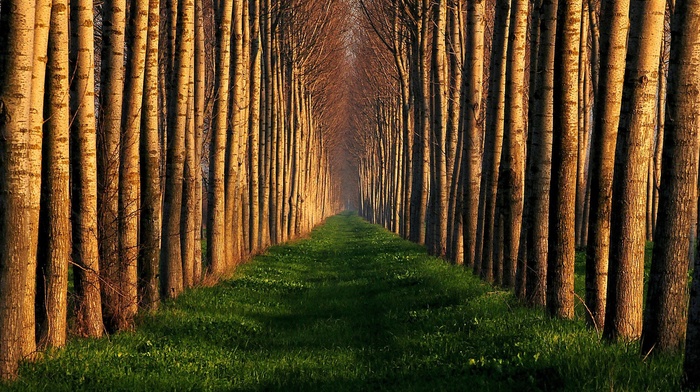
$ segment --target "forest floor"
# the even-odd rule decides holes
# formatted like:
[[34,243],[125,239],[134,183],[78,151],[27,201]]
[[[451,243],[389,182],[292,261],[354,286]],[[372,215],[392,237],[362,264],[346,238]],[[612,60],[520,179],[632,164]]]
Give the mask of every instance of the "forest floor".
[[350,212],[330,218],[307,238],[271,248],[267,253],[240,267],[233,277],[216,286],[189,291],[154,314],[141,317],[137,330],[97,340],[73,339],[65,349],[47,353],[41,361],[22,365],[20,379],[0,389],[62,391],[89,390],[117,391],[204,390],[365,391],[388,390],[464,391],[551,390],[679,390],[681,356],[640,358],[637,344],[601,344],[596,333],[586,328],[582,320],[571,321],[553,320],[540,310],[525,308],[509,293],[484,284],[467,269],[426,255],[424,248],[406,241],[375,225],[368,224]]

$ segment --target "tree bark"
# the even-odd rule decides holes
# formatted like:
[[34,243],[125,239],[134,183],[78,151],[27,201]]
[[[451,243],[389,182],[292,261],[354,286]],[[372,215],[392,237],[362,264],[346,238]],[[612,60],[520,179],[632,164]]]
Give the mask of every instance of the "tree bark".
[[654,111],[656,104],[659,59],[663,29],[665,1],[661,0],[642,1],[635,0],[631,3],[630,18],[635,21],[630,30],[629,43],[618,138],[615,157],[612,206],[617,218],[611,220],[609,278],[604,335],[608,340],[638,340],[642,331],[642,306],[644,267],[647,165],[650,157],[650,141],[655,124]]
[[70,23],[72,38],[71,62],[73,66],[70,98],[72,122],[70,140],[71,179],[72,187],[71,214],[72,221],[74,276],[76,296],[75,312],[76,316],[76,331],[80,336],[93,337],[100,337],[104,329],[102,317],[101,290],[99,262],[97,189],[97,156],[94,90],[95,86],[94,73],[94,53],[93,0],[79,0],[71,2]]
[[[671,52],[669,71],[667,109],[664,130],[663,157],[659,198],[659,216],[657,228],[654,234],[654,243],[642,337],[642,352],[677,352],[683,347],[687,323],[688,286],[687,282],[689,249],[696,244],[688,236],[692,223],[692,211],[698,200],[693,197],[698,182],[698,120],[700,116],[700,37],[700,0],[677,2],[673,18]],[[691,351],[685,362],[686,375],[690,375],[689,366],[694,354],[692,350],[694,342],[690,341],[688,347]]]
[[574,272],[575,250],[575,211],[578,140],[578,77],[579,69],[580,29],[582,5],[580,0],[563,0],[558,6],[554,65],[553,116],[552,180],[551,178],[547,282],[547,310],[550,315],[569,319],[574,317]]

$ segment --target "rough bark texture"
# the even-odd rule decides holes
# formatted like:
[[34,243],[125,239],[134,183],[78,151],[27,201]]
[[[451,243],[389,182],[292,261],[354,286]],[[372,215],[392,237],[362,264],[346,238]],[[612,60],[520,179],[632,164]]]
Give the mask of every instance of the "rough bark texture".
[[192,0],[181,0],[178,27],[176,57],[176,74],[171,110],[168,123],[168,144],[166,178],[163,212],[163,231],[161,255],[161,296],[165,298],[175,298],[183,291],[183,269],[180,231],[181,231],[185,150],[185,135],[187,127],[189,92],[189,77],[192,66],[194,11],[194,4]]
[[650,157],[650,143],[654,128],[659,59],[663,29],[665,1],[661,0],[642,1],[634,0],[631,4],[630,16],[636,23],[631,25],[621,112],[614,166],[612,209],[617,217],[611,220],[609,277],[604,334],[609,340],[637,340],[642,331],[642,309],[645,239],[647,165]]
[[465,161],[463,209],[464,262],[471,267],[475,265],[477,241],[477,229],[480,187],[482,179],[482,167],[484,131],[483,88],[484,60],[484,6],[483,1],[469,1],[467,11],[467,27],[466,60],[464,73],[466,93],[466,107],[462,110],[466,112],[465,129],[464,157]]
[[629,0],[615,0],[610,2],[603,2],[601,19],[600,54],[601,70],[596,99],[593,134],[592,138],[590,172],[590,205],[588,235],[588,243],[586,255],[586,294],[587,322],[600,331],[604,325],[608,278],[608,260],[610,241],[610,227],[613,172],[625,67],[624,59],[627,51],[627,38],[629,27]]
[[554,61],[554,109],[552,167],[553,171],[551,180],[550,207],[547,282],[547,310],[550,315],[565,318],[574,318],[574,287],[576,178],[578,143],[578,78],[579,66],[578,62],[580,43],[581,0],[562,0],[558,6],[556,35],[557,39]]
[[658,222],[654,238],[654,245],[645,312],[642,339],[642,352],[670,352],[679,351],[683,346],[687,321],[688,286],[687,281],[689,248],[695,245],[688,236],[691,226],[693,207],[698,201],[693,197],[698,178],[698,122],[700,115],[700,1],[677,2],[673,19],[670,67],[669,72],[667,106],[664,136]]
[[102,71],[100,97],[100,128],[98,134],[98,240],[100,252],[100,266],[103,309],[103,317],[107,331],[112,332],[128,328],[132,321],[125,308],[126,302],[121,292],[119,246],[119,192],[120,142],[125,74],[124,57],[126,0],[109,0],[104,3],[102,60]]
[[545,307],[546,303],[547,264],[549,225],[549,195],[552,172],[552,140],[554,85],[554,58],[558,0],[544,0],[542,4],[540,24],[540,41],[537,62],[537,76],[535,86],[535,100],[533,110],[533,127],[530,133],[531,145],[529,156],[532,178],[527,181],[529,188],[529,217],[527,237],[526,241],[528,245],[526,281],[526,299],[529,304]]
[[140,141],[141,189],[141,204],[139,269],[139,303],[144,309],[153,310],[157,309],[160,298],[159,291],[159,274],[161,231],[161,188],[160,169],[161,163],[159,129],[160,116],[158,99],[159,83],[158,55],[159,49],[160,0],[150,0],[149,4],[148,37],[144,83],[143,124]]
[[66,0],[54,0],[52,6],[47,69],[48,81],[46,91],[48,96],[47,121],[44,128],[43,169],[42,195],[40,225],[40,244],[37,274],[38,288],[37,303],[38,339],[41,347],[62,347],[66,341],[68,311],[67,307],[68,281],[68,267],[71,260],[71,241],[69,168],[69,71],[68,66],[69,50],[68,5]]
[[495,251],[501,247],[497,245],[495,232],[496,220],[497,191],[499,178],[499,168],[501,159],[504,127],[506,69],[508,45],[507,36],[510,17],[510,0],[502,0],[497,3],[493,44],[490,70],[489,95],[487,104],[484,155],[480,193],[477,229],[477,244],[475,262],[475,266],[480,268],[478,272],[484,280],[492,282],[494,278],[493,269]]
[[0,379],[15,378],[19,359],[22,355],[20,343],[22,306],[26,275],[26,261],[29,243],[28,218],[28,178],[26,172],[26,160],[28,136],[31,80],[34,18],[35,5],[34,1],[19,0],[10,7],[3,7],[0,11],[0,114],[0,131],[4,137],[0,139],[0,206]]
[[528,2],[523,0],[513,0],[510,28],[508,54],[508,63],[506,79],[506,103],[502,169],[504,176],[498,180],[502,183],[505,198],[504,219],[503,268],[503,286],[508,287],[514,287],[523,209],[524,195],[525,160],[525,142],[526,123],[524,103],[525,91],[525,65],[527,38]]
[[72,194],[71,207],[73,246],[74,278],[76,293],[76,331],[80,336],[99,337],[103,332],[101,300],[98,240],[97,189],[97,169],[94,82],[93,4],[92,0],[71,1],[71,29],[72,39],[71,62],[73,64],[70,102],[73,121],[71,125],[70,146]]

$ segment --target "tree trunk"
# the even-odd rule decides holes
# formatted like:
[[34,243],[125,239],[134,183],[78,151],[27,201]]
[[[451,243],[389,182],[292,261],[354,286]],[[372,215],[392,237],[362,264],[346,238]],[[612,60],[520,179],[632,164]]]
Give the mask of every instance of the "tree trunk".
[[138,310],[138,238],[140,219],[140,182],[139,165],[140,159],[139,150],[140,146],[145,72],[148,31],[149,0],[136,0],[130,13],[129,40],[127,47],[129,54],[129,68],[127,72],[124,107],[125,112],[122,130],[121,157],[119,185],[120,235],[119,276],[121,299],[124,303],[123,310],[125,318],[132,321]]
[[119,241],[119,184],[120,162],[120,142],[125,74],[124,64],[126,0],[109,0],[104,3],[102,54],[102,73],[100,95],[100,128],[98,134],[98,240],[100,251],[103,311],[105,326],[110,333],[128,328],[132,321],[126,310],[125,297],[121,291]]
[[18,362],[22,356],[20,335],[21,336],[24,289],[27,274],[26,270],[30,232],[27,223],[29,210],[27,165],[29,116],[30,102],[35,5],[34,1],[19,0],[0,9],[0,102],[2,102],[2,116],[0,116],[0,155],[4,162],[0,167],[0,203],[3,207],[0,211],[0,379],[10,379],[16,376]]
[[528,216],[530,221],[525,224],[529,228],[526,241],[528,245],[526,281],[526,300],[530,305],[546,306],[546,295],[549,224],[549,197],[552,172],[552,139],[553,119],[555,48],[558,0],[546,0],[542,2],[541,16],[539,21],[540,39],[537,62],[537,74],[535,86],[535,100],[533,110],[533,127],[530,133],[531,147],[528,158],[531,163],[530,173],[533,177],[527,181],[530,212]]
[[525,141],[526,121],[523,107],[525,92],[525,67],[527,36],[528,2],[523,0],[514,0],[511,15],[508,54],[508,63],[506,79],[506,96],[505,127],[503,146],[503,155],[504,159],[501,163],[505,176],[502,181],[505,200],[504,219],[503,268],[503,284],[506,288],[514,286],[523,209],[525,156]]
[[580,26],[582,14],[582,5],[580,0],[562,0],[558,7],[554,64],[553,117],[552,177],[551,181],[547,281],[547,310],[550,315],[569,319],[574,317],[574,288],[576,180],[578,141],[578,85],[580,37]]
[[181,241],[181,226],[183,198],[183,186],[185,151],[185,136],[187,128],[189,87],[189,77],[192,66],[191,62],[193,51],[194,4],[192,0],[181,0],[178,25],[176,60],[176,68],[177,72],[173,94],[172,105],[168,123],[168,139],[166,183],[163,211],[163,230],[161,256],[161,296],[165,298],[175,298],[183,291],[183,271]]
[[217,99],[214,100],[210,147],[207,216],[207,257],[210,274],[216,277],[224,273],[227,265],[227,248],[228,232],[234,228],[225,225],[225,198],[228,194],[225,190],[225,178],[229,101],[231,49],[231,37],[233,0],[222,0],[220,4],[221,9],[218,16],[217,43],[217,54],[215,64],[215,88]]
[[608,278],[608,266],[610,239],[610,228],[614,154],[616,149],[625,67],[623,59],[627,52],[627,39],[629,27],[629,0],[615,0],[611,2],[603,2],[601,18],[600,61],[600,76],[595,104],[594,126],[592,138],[590,172],[590,204],[588,236],[588,243],[586,255],[586,292],[587,322],[598,330],[603,327],[605,319]]
[[102,318],[98,241],[97,172],[97,156],[94,87],[95,89],[94,67],[93,0],[78,0],[70,3],[71,30],[72,38],[71,62],[73,66],[70,99],[72,119],[70,141],[71,176],[72,190],[71,210],[73,242],[74,277],[76,296],[75,312],[76,316],[76,331],[80,336],[93,337],[101,336],[104,328]]
[[148,35],[144,81],[144,88],[142,120],[143,127],[140,140],[141,190],[140,252],[138,265],[139,285],[139,303],[144,309],[153,310],[157,309],[160,300],[159,289],[160,284],[159,273],[161,234],[162,223],[160,167],[161,163],[159,129],[160,114],[158,101],[159,93],[159,70],[158,66],[159,48],[160,0],[149,0]]
[[37,261],[39,222],[42,175],[42,147],[44,116],[45,90],[47,59],[47,52],[52,6],[52,0],[40,0],[36,4],[34,31],[33,65],[29,125],[29,143],[31,147],[27,156],[29,175],[33,176],[29,183],[28,200],[29,206],[28,227],[30,235],[28,253],[26,262],[27,272],[23,307],[21,343],[24,358],[32,358],[36,352],[36,323],[37,313],[35,308],[37,285]]
[[[698,201],[693,196],[698,182],[698,120],[700,116],[700,37],[700,1],[677,1],[673,19],[671,51],[669,70],[667,108],[664,135],[658,225],[654,237],[654,245],[645,312],[642,339],[642,352],[676,352],[683,347],[687,323],[688,286],[687,282],[689,249],[696,244],[687,235],[692,225],[690,212]],[[686,374],[691,376],[689,360],[695,354],[692,350],[694,342],[689,341],[690,354],[685,363]]]
[[604,336],[611,340],[637,340],[642,332],[642,310],[645,240],[646,198],[647,165],[650,157],[650,140],[654,129],[659,60],[663,29],[665,0],[634,0],[631,4],[630,18],[636,22],[631,26],[619,130],[615,157],[612,207],[617,217],[611,220],[610,239],[610,265]]
[[65,0],[54,0],[52,6],[47,69],[47,92],[48,96],[47,119],[44,130],[43,167],[42,197],[38,269],[37,319],[39,327],[38,339],[42,347],[61,347],[66,343],[67,323],[68,267],[71,261],[71,241],[69,167],[69,126],[70,119],[69,104],[69,46],[68,5]]
[[480,188],[482,181],[482,168],[484,129],[484,122],[482,105],[484,64],[484,5],[482,0],[469,2],[467,8],[467,28],[466,57],[464,79],[466,102],[464,123],[465,131],[464,150],[465,170],[464,176],[463,219],[464,254],[465,265],[475,266],[477,239],[477,229]]
[[488,282],[492,282],[494,278],[493,272],[494,258],[495,251],[500,248],[496,241],[496,227],[497,193],[502,149],[504,126],[506,72],[508,45],[507,37],[510,21],[510,0],[500,0],[497,4],[493,44],[494,49],[491,56],[488,105],[486,115],[486,128],[483,167],[480,190],[475,265],[479,270],[481,277]]

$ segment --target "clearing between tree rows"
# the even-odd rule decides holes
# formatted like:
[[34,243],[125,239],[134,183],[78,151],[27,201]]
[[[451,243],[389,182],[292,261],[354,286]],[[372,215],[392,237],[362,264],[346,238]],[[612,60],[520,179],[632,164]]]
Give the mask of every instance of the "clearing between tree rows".
[[0,389],[68,391],[81,390],[285,390],[373,391],[378,390],[678,390],[681,372],[681,356],[659,356],[641,360],[637,345],[600,343],[596,333],[586,328],[580,316],[576,322],[552,319],[539,310],[522,307],[512,294],[486,285],[466,269],[426,255],[424,248],[402,239],[350,212],[333,217],[312,232],[310,238],[271,248],[267,253],[240,267],[234,277],[214,287],[194,289],[165,305],[159,312],[140,318],[136,332],[124,332],[99,340],[73,339],[65,349],[47,353],[43,360],[22,365],[18,382],[0,385]]

